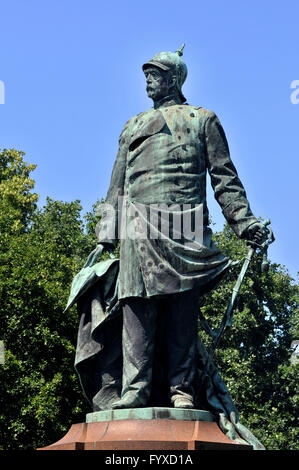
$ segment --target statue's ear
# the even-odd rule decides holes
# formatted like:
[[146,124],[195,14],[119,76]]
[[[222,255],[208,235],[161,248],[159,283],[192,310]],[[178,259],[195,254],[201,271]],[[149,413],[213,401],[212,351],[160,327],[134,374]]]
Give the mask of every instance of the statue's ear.
[[168,80],[169,87],[170,86],[172,86],[173,87],[177,85],[177,77],[175,75],[171,75]]

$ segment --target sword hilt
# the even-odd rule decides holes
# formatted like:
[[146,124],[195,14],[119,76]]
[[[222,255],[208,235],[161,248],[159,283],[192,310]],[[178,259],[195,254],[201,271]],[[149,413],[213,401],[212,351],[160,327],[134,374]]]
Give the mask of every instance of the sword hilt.
[[254,249],[259,249],[261,252],[263,256],[263,260],[261,266],[261,271],[264,273],[268,272],[270,263],[267,257],[267,253],[269,245],[275,241],[275,237],[274,237],[272,229],[269,226],[272,222],[268,219],[261,223],[264,226],[265,230],[266,237],[264,241],[260,244],[259,244],[255,242],[248,242],[249,245]]

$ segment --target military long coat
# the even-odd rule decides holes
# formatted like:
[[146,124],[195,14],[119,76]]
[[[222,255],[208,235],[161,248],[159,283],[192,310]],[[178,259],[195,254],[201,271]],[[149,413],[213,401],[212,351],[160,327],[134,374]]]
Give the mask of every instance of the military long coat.
[[[239,237],[245,237],[247,228],[257,221],[250,208],[245,191],[230,156],[226,136],[218,118],[213,111],[184,104],[166,103],[157,109],[153,108],[130,119],[124,127],[119,139],[119,149],[113,170],[106,202],[113,210],[105,211],[100,223],[99,242],[115,245],[120,239],[120,264],[118,284],[118,299],[134,296],[148,297],[179,292],[195,288],[204,293],[217,283],[230,264],[230,260],[222,254],[212,241],[206,198],[206,177],[209,172],[215,196],[227,221]],[[161,227],[161,221],[168,218],[168,231],[164,232]],[[199,224],[202,230],[202,238],[194,236]],[[189,230],[183,228],[183,221],[190,221]],[[174,219],[180,223],[174,229]]]

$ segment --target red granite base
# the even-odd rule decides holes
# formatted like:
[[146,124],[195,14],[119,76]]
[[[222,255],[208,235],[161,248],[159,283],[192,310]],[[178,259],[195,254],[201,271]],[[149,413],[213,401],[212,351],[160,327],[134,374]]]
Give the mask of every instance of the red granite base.
[[120,420],[74,424],[63,438],[55,443],[36,450],[252,450],[252,445],[242,444],[231,440],[223,433],[215,422],[197,421],[161,420],[136,420]]

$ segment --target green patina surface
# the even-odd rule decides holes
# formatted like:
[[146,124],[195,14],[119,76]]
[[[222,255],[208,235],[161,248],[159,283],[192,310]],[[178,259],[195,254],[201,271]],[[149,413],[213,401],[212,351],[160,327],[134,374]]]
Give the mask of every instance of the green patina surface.
[[179,409],[164,407],[150,407],[146,408],[137,408],[127,409],[109,410],[90,413],[86,415],[86,423],[95,422],[110,421],[114,420],[141,419],[143,420],[160,419],[194,421],[205,421],[212,422],[217,420],[212,413],[203,410],[189,409]]

